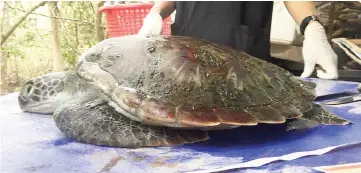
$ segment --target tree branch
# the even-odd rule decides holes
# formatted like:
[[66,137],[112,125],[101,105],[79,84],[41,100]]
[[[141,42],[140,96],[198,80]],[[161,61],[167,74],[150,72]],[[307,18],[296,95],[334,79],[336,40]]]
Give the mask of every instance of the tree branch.
[[19,19],[5,34],[1,36],[1,45],[3,45],[3,44],[8,38],[15,30],[27,17],[28,16],[35,10],[41,6],[45,5],[47,2],[48,1],[44,1],[40,2],[36,5],[26,12],[26,14]]
[[[66,18],[62,17],[54,16],[50,16],[42,14],[36,13],[32,13],[30,14],[38,15],[51,18],[60,19],[67,20],[71,21],[78,22],[86,24],[93,25],[93,23],[92,22],[84,21],[77,19]],[[9,8],[23,12],[27,12],[23,10],[18,8],[12,7],[9,6]]]
[[[75,49],[73,47],[69,42],[67,38],[64,33],[65,32],[60,32],[64,39],[66,43],[76,54],[80,55],[82,53],[80,53]],[[65,27],[66,28],[62,19],[59,20],[61,30],[64,31],[65,31]],[[61,12],[60,13],[60,10],[58,15],[62,16]]]
[[95,11],[94,24],[97,40],[99,42],[103,40],[104,40],[104,32],[101,26],[102,18],[102,13],[98,10],[104,5],[105,1],[101,1],[99,2],[95,1],[94,3],[93,1],[92,7],[96,9],[97,10],[93,10]]

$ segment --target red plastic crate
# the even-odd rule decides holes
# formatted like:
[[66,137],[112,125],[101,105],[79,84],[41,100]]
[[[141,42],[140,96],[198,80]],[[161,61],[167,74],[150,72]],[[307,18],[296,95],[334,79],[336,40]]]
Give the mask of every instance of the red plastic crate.
[[[104,7],[100,9],[101,12],[106,14],[107,27],[108,37],[116,37],[130,35],[137,34],[143,24],[143,20],[149,12],[152,7],[155,3],[137,3],[135,4],[121,4],[109,6]],[[169,16],[163,22],[163,28],[162,35],[170,35],[171,33],[170,25],[173,24]]]

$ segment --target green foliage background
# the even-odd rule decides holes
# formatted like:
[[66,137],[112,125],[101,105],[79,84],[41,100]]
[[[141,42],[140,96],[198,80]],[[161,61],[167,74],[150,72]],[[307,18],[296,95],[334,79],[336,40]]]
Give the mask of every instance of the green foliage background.
[[[7,71],[5,75],[9,83],[9,87],[12,87],[9,92],[17,91],[25,81],[35,76],[52,71],[52,35],[49,10],[47,4],[37,9],[23,21],[9,37],[1,48],[2,58],[6,58],[7,63],[5,67]],[[94,22],[96,10],[93,6],[91,1],[58,1],[57,6],[60,12],[60,16],[57,16],[59,23],[59,28],[62,58],[66,61],[66,69],[72,69],[81,53],[97,43],[96,33],[94,27]],[[24,15],[27,10],[37,3],[36,1],[22,2],[17,2],[5,1],[6,15],[2,18],[3,24],[3,33],[7,31],[20,17]],[[104,14],[101,26],[105,28],[106,24]]]

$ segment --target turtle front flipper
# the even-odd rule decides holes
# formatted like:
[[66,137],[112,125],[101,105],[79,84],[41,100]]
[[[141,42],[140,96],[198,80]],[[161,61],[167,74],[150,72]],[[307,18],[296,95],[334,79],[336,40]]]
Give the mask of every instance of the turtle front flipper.
[[180,145],[188,143],[193,143],[207,140],[209,138],[207,132],[188,130],[178,130],[165,127],[151,126],[141,124],[126,117],[119,113],[104,100],[97,99],[86,103],[76,102],[66,104],[57,110],[54,114],[55,123],[58,127],[66,136],[74,139],[80,142],[91,144],[117,147],[134,148],[152,146],[169,146]]
[[301,118],[292,120],[287,126],[287,130],[311,128],[321,125],[346,125],[352,123],[352,122],[348,120],[338,116],[326,110],[321,106],[317,104],[313,103],[312,102],[312,107],[309,111],[305,112]]

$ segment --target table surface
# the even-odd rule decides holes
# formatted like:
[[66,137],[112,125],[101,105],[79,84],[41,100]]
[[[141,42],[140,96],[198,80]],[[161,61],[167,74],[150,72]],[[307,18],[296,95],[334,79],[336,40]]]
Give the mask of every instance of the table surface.
[[[253,168],[233,169],[226,172],[265,172],[269,171],[276,172],[317,172],[311,167],[361,162],[361,102],[332,106],[324,106],[329,110],[352,121],[353,125],[343,126],[321,126],[310,129],[285,132],[285,125],[261,125],[254,127],[243,127],[231,130],[210,132],[210,140],[199,143],[174,147],[164,147],[128,149],[95,146],[76,142],[66,137],[59,131],[50,115],[44,115],[24,113],[17,106],[17,92],[0,97],[1,123],[1,173],[49,172],[56,173],[75,172],[79,173],[100,172],[134,172],[138,173],[149,172],[187,172],[198,171],[209,172],[222,168],[226,169],[230,166],[242,167],[242,163],[246,163],[260,158],[275,157],[297,152],[310,151],[350,143],[357,143],[351,146],[338,148],[322,155],[304,157],[293,160],[273,162],[262,166]],[[330,81],[318,79],[306,79],[318,83],[316,90],[318,95],[329,94],[346,90],[355,91],[358,83],[339,81]]]

